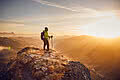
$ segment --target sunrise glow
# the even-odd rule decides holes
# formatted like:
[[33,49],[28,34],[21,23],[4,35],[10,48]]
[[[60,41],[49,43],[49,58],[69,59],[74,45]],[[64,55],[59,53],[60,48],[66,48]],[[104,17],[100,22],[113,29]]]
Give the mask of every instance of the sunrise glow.
[[86,25],[81,28],[80,28],[83,32],[83,33],[87,35],[99,37],[112,38],[119,37],[120,35],[120,19],[113,13],[107,12],[109,13],[106,12],[104,13],[96,16],[102,16],[106,17],[99,20],[94,23]]

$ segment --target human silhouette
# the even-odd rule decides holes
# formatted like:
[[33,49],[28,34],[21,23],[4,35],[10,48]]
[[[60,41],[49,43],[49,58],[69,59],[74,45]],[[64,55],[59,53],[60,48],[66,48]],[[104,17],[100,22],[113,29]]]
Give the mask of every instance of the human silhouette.
[[49,36],[48,32],[48,28],[46,26],[44,31],[43,29],[43,32],[41,32],[41,41],[42,39],[44,43],[43,48],[45,51],[46,49],[45,49],[47,45],[47,50],[48,52],[49,50],[49,39],[53,37],[54,36]]

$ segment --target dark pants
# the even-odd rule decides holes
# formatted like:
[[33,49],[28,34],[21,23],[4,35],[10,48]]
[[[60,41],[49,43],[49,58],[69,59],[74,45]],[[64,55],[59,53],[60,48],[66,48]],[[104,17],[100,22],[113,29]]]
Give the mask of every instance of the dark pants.
[[47,50],[49,50],[49,43],[48,39],[46,39],[42,40],[44,41],[44,51],[46,46],[47,44]]

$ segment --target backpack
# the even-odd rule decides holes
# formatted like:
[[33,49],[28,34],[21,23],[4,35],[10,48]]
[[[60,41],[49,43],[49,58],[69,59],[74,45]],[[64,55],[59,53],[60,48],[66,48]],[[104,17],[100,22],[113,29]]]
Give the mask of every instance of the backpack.
[[41,40],[44,40],[44,32],[45,31],[41,32]]

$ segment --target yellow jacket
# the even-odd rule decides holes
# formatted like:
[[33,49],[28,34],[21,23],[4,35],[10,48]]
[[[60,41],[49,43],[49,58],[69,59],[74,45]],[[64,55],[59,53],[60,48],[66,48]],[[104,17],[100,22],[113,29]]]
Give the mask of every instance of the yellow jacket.
[[49,39],[48,31],[44,31],[44,37],[45,39]]

